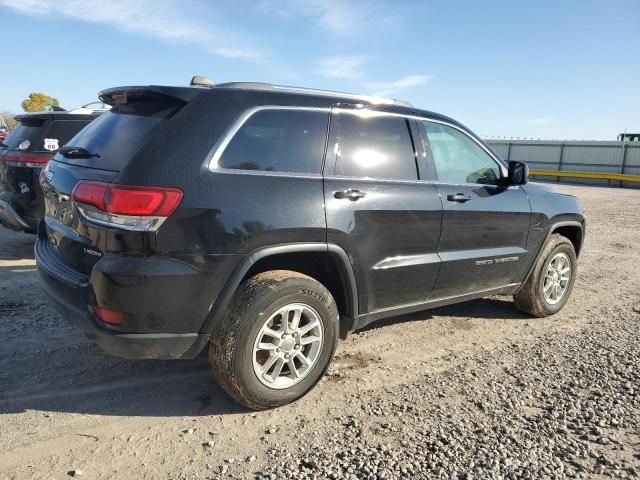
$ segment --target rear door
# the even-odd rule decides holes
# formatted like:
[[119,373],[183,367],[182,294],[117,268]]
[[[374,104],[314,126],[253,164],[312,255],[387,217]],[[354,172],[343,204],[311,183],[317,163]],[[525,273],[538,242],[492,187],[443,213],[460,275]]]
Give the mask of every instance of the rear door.
[[483,291],[516,283],[520,279],[529,254],[526,249],[530,215],[530,206],[527,196],[519,186],[502,186],[503,168],[481,144],[461,129],[434,121],[418,121],[418,127],[434,172],[437,187],[443,202],[444,212],[441,237],[438,252],[442,261],[442,269],[432,294],[434,299]]
[[440,267],[437,251],[442,213],[442,207],[435,185],[420,178],[417,163],[418,157],[410,120],[400,116],[360,109],[339,108],[332,111],[331,127],[325,167],[325,194],[328,236],[328,242],[341,246],[350,256],[357,282],[360,314],[374,312],[424,301],[432,290]]

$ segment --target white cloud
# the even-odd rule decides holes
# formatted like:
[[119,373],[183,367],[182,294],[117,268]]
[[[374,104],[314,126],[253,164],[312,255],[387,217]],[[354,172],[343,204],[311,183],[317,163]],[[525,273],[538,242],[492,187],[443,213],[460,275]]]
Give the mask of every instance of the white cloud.
[[356,56],[338,56],[325,58],[320,61],[315,71],[321,75],[330,78],[355,79],[360,78],[363,73],[363,67],[366,62],[366,58],[363,56]]
[[419,75],[415,74],[413,75],[409,75],[393,81],[387,82],[368,82],[364,84],[365,88],[371,91],[373,95],[383,97],[393,95],[405,89],[424,84],[432,78],[430,75]]
[[541,117],[533,119],[527,122],[527,123],[535,125],[546,125],[556,120],[556,116],[548,116],[546,117]]
[[197,44],[212,53],[220,56],[234,58],[253,58],[259,56],[261,52],[249,45],[245,34],[219,25],[214,25],[208,20],[204,22],[185,13],[190,11],[183,3],[170,0],[0,0],[0,6],[11,8],[23,14],[42,16],[59,16],[92,23],[108,25],[122,31],[150,36],[167,41]]
[[304,17],[312,19],[323,29],[332,34],[344,36],[376,35],[383,30],[387,34],[396,29],[403,22],[403,18],[399,13],[405,7],[401,5],[386,4],[379,0],[353,0],[349,1],[339,0],[263,0],[259,5],[260,11],[277,15],[286,18]]

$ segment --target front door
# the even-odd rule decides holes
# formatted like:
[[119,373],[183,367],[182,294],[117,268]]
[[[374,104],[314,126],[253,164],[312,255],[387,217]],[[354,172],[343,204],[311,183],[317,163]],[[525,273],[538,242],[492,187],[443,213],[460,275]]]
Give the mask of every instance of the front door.
[[359,313],[364,314],[425,301],[434,286],[440,266],[437,250],[440,235],[442,208],[436,185],[419,177],[414,137],[418,135],[411,121],[403,117],[367,110],[341,108],[333,110],[330,137],[325,165],[325,194],[328,235],[328,242],[339,245],[350,255],[358,287]]
[[429,121],[419,121],[418,125],[436,176],[436,183],[444,208],[442,231],[438,252],[443,266],[430,298],[435,299],[479,292],[518,283],[528,262],[529,253],[526,249],[530,217],[530,206],[527,196],[519,186],[503,186],[502,179],[505,175],[503,169],[481,144],[461,129],[446,124]]

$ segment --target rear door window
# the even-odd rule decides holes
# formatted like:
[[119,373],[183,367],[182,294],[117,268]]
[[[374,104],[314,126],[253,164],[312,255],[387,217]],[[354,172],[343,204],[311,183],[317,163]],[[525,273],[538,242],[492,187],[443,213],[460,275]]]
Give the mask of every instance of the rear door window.
[[412,180],[418,179],[418,175],[415,154],[407,120],[403,118],[394,116],[370,116],[348,113],[340,113],[336,152],[337,156],[336,174],[346,176]]
[[245,170],[320,174],[322,167],[329,116],[328,112],[311,110],[275,109],[271,110],[262,110],[255,113],[244,123],[226,147],[218,162],[218,167]]

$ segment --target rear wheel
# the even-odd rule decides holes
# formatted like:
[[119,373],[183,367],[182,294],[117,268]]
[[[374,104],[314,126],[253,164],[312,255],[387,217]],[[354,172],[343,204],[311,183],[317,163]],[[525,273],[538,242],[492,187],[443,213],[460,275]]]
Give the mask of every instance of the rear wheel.
[[295,401],[311,390],[326,372],[335,351],[338,336],[339,318],[337,307],[332,296],[324,286],[310,277],[296,272],[280,270],[257,274],[242,284],[212,335],[209,352],[210,364],[214,375],[222,387],[237,401],[250,408],[258,410],[280,406]]
[[515,305],[518,309],[535,317],[544,317],[555,314],[563,308],[569,298],[575,281],[577,270],[577,261],[574,246],[567,238],[557,234],[552,234],[543,249],[530,276],[521,288],[514,296]]

